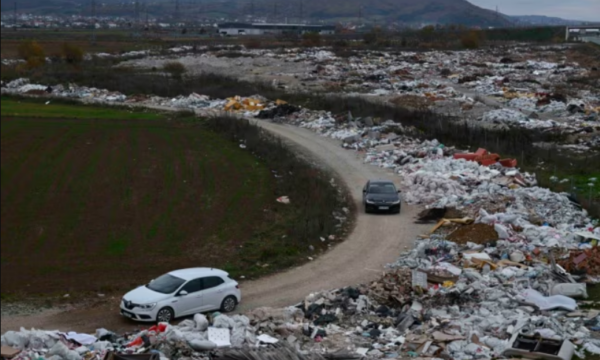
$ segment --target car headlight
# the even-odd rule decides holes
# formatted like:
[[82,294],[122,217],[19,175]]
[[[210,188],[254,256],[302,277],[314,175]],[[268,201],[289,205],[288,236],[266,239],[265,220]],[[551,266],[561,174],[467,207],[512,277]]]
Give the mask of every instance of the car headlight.
[[392,204],[397,205],[395,204],[400,204],[401,200],[397,200],[397,201],[392,202]]
[[375,202],[369,199],[368,199],[365,201],[369,204],[375,204]]
[[153,304],[139,305],[140,309],[145,310],[151,310],[155,308],[157,304],[158,303],[151,303]]

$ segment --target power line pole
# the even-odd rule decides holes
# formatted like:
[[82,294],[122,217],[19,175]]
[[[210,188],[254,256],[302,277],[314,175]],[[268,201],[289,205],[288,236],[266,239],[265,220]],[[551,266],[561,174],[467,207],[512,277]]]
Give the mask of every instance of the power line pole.
[[148,0],[145,0],[144,6],[145,16],[145,26],[146,30],[149,30],[149,13],[148,4]]
[[17,15],[17,1],[14,1],[14,5],[13,22],[13,26],[16,31],[17,28],[17,20],[18,22]]
[[91,8],[92,16],[92,29],[91,44],[94,45],[96,44],[96,0],[92,0],[92,5],[91,3],[92,10]]
[[499,21],[500,19],[500,17],[499,8],[497,4],[496,9],[496,20]]
[[136,0],[134,3],[134,15],[135,27],[137,28],[139,27],[140,19],[140,5],[139,0]]
[[359,25],[362,25],[363,21],[362,22],[363,14],[363,6],[361,5],[359,5]]

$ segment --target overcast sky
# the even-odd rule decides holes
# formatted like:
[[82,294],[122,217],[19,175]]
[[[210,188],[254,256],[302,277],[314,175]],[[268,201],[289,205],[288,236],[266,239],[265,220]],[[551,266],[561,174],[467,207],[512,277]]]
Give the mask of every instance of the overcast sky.
[[508,15],[542,15],[572,20],[596,21],[600,21],[600,0],[468,0],[472,3],[483,8],[495,9],[497,5],[501,12]]

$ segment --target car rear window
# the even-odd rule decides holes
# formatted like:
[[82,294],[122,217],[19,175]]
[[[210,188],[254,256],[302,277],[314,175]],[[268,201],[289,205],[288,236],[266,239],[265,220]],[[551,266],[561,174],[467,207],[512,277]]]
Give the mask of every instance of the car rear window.
[[225,283],[225,282],[222,278],[218,277],[207,277],[203,279],[203,289],[206,290],[217,287]]
[[185,280],[176,277],[168,274],[160,277],[155,280],[146,286],[148,288],[156,292],[164,294],[169,294],[173,293],[182,286],[185,282]]
[[369,189],[369,192],[373,194],[390,194],[397,193],[397,191],[394,184],[372,184]]

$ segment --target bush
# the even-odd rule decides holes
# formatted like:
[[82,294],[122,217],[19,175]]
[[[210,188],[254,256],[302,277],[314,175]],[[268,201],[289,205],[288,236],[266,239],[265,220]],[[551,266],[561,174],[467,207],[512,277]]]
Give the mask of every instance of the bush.
[[185,72],[186,72],[186,68],[185,67],[182,63],[178,62],[170,62],[165,64],[163,68],[165,72],[166,72],[170,73],[173,78],[175,78],[180,79]]
[[469,32],[462,36],[461,39],[461,43],[464,48],[469,49],[478,49],[480,46],[480,40],[481,42],[480,33],[477,31],[469,31]]
[[303,35],[302,40],[303,38],[302,45],[308,47],[318,47],[322,45],[322,38],[320,34],[315,32],[310,32],[312,33],[307,33]]
[[72,65],[77,65],[83,62],[84,54],[84,50],[79,47],[75,45],[67,43],[64,43],[62,49],[62,58],[68,63]]
[[350,45],[348,41],[344,40],[338,40],[334,42],[333,45],[336,48],[346,48]]
[[[207,124],[211,130],[230,138],[234,142],[239,143],[240,139],[244,139],[247,149],[264,162],[277,174],[282,174],[277,183],[277,193],[287,196],[292,200],[293,220],[288,227],[285,241],[288,248],[306,249],[311,240],[330,235],[339,235],[345,229],[337,227],[339,223],[334,214],[341,214],[343,208],[352,208],[352,203],[348,195],[348,189],[335,187],[331,183],[332,175],[326,171],[315,167],[296,151],[285,144],[282,140],[248,121],[234,118],[215,117],[207,120]],[[286,254],[273,253],[268,249],[246,247],[241,261],[248,260],[255,262],[259,260],[273,262],[282,261]]]
[[372,45],[377,43],[381,35],[382,31],[378,28],[374,28],[374,29],[367,33],[363,35],[363,40],[366,45]]
[[262,47],[262,46],[261,42],[257,39],[250,39],[244,42],[244,44],[245,48],[250,49],[258,49]]
[[43,48],[35,41],[25,41],[20,44],[18,48],[18,53],[20,58],[26,61],[29,68],[34,68],[42,66],[45,62],[45,52]]

